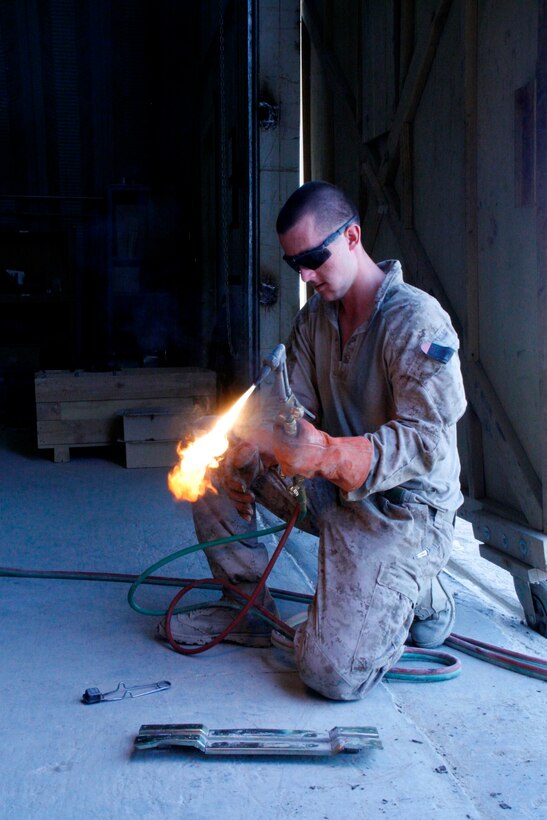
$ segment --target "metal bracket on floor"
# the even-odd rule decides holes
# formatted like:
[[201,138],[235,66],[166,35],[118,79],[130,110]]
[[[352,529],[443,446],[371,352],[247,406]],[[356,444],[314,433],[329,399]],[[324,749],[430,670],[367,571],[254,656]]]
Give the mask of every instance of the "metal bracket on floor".
[[331,756],[339,753],[354,754],[368,748],[383,748],[376,727],[336,727],[325,733],[306,730],[259,729],[208,729],[204,724],[165,724],[163,725],[142,725],[134,743],[137,750],[160,749],[171,749],[179,747],[194,747],[207,754],[234,755],[264,755]]

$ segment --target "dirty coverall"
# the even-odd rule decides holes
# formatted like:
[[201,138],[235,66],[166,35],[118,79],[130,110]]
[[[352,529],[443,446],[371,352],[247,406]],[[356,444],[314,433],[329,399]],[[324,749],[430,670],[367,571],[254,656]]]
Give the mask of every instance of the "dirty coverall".
[[[393,260],[379,263],[385,274],[370,319],[357,328],[342,350],[337,317],[338,302],[327,303],[316,293],[297,315],[288,346],[288,364],[291,387],[302,404],[315,415],[317,427],[333,436],[367,436],[374,446],[371,470],[364,484],[348,494],[322,478],[306,480],[307,516],[298,526],[319,536],[318,581],[307,621],[298,627],[295,638],[295,659],[301,679],[313,689],[334,700],[361,699],[399,659],[414,617],[425,618],[433,612],[420,604],[427,600],[432,578],[444,568],[451,552],[455,514],[462,501],[459,482],[460,467],[456,443],[456,424],[466,407],[457,351],[459,343],[448,316],[433,297],[403,282],[400,262]],[[207,556],[214,575],[236,583],[257,581],[268,562],[267,551],[263,544],[243,539],[239,542],[207,549]],[[252,531],[256,524],[242,520],[222,490],[218,496],[210,492],[193,505],[195,527],[200,542]],[[258,501],[286,521],[296,504],[279,475],[270,470],[257,476],[251,487]]]

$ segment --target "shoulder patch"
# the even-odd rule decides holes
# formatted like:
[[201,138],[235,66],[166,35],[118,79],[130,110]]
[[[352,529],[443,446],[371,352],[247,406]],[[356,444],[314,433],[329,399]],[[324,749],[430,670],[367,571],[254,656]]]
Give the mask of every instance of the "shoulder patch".
[[429,357],[444,364],[448,363],[448,362],[456,351],[454,349],[449,347],[440,345],[434,342],[425,342],[421,344],[421,350]]

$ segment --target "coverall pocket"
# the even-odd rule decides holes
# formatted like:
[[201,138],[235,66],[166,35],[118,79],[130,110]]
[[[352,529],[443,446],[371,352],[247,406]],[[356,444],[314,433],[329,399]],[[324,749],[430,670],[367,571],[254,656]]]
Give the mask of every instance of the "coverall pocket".
[[450,556],[454,535],[454,527],[451,521],[431,507],[421,505],[421,511],[424,517],[419,544],[421,549],[414,556],[416,572],[421,581],[436,575],[444,568]]
[[396,564],[380,565],[373,594],[358,637],[352,662],[352,672],[367,672],[373,669],[380,669],[397,659],[408,634],[413,618],[414,607],[418,598],[418,584],[405,570]]

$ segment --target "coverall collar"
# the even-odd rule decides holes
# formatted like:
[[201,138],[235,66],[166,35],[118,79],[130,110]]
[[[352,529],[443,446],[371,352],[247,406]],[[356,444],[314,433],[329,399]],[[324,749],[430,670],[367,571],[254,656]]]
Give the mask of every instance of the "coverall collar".
[[[353,333],[363,332],[370,325],[391,288],[400,285],[403,281],[402,267],[398,260],[386,260],[381,262],[377,263],[379,268],[384,272],[385,277],[378,290],[375,297],[373,310],[368,320],[359,325]],[[329,320],[335,327],[338,327],[338,315],[340,300],[324,304]]]

